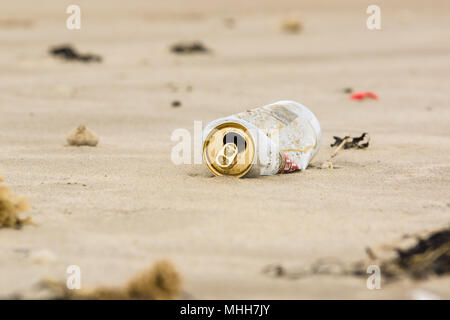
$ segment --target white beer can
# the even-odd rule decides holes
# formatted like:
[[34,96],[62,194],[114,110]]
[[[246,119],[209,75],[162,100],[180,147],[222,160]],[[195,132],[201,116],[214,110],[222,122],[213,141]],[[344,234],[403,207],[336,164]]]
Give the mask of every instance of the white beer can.
[[219,176],[226,175],[239,177],[248,176],[271,175],[279,173],[286,173],[305,169],[318,151],[321,143],[321,130],[320,125],[316,117],[308,108],[294,101],[281,101],[215,120],[209,123],[203,131],[203,158],[207,166],[214,174]]

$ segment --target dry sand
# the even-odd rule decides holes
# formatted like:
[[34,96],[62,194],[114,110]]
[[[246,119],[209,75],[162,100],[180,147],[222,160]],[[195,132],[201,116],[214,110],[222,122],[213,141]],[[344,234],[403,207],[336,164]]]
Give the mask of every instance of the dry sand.
[[[333,257],[348,262],[365,258],[364,247],[385,243],[410,233],[447,226],[450,215],[450,110],[449,106],[450,72],[450,5],[448,1],[376,1],[382,10],[382,31],[368,31],[365,10],[372,1],[258,1],[258,5],[242,1],[76,1],[82,9],[82,29],[74,32],[65,28],[66,7],[74,1],[39,1],[39,5],[19,0],[0,4],[0,48],[0,173],[14,193],[30,197],[31,215],[38,226],[0,230],[0,298],[18,294],[28,298],[43,297],[34,285],[44,277],[65,278],[68,264],[82,267],[82,287],[123,284],[131,275],[163,257],[173,261],[184,278],[183,289],[195,298],[269,298],[280,299],[325,298],[411,298],[415,289],[423,289],[449,299],[450,277],[415,282],[406,280],[383,286],[381,290],[367,290],[365,278],[318,276],[293,281],[269,278],[260,271],[268,264],[309,265],[320,258]],[[337,156],[334,170],[309,169],[305,172],[257,179],[214,178],[203,165],[174,165],[170,160],[171,132],[178,127],[193,130],[193,120],[207,121],[283,99],[297,100],[310,108],[320,120],[324,137],[320,152],[312,163],[320,165],[330,155],[332,136],[370,132],[373,144],[366,150],[344,150]],[[105,60],[100,64],[67,63],[48,56],[49,46],[71,42],[80,51],[101,54]],[[98,147],[65,147],[66,134],[81,123],[101,136]],[[177,56],[168,51],[173,42],[198,39],[213,50],[212,54]],[[346,87],[377,92],[380,101],[351,101],[341,90]],[[303,29],[299,34],[282,33],[282,20],[293,15],[301,18]],[[33,253],[45,251],[53,259],[32,260]],[[173,99],[183,102],[177,109],[171,106]],[[234,28],[225,22],[234,17]]]

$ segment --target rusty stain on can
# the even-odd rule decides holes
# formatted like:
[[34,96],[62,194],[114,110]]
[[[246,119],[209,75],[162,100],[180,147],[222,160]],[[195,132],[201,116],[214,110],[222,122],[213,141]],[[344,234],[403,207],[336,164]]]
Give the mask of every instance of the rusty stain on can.
[[318,151],[321,140],[321,129],[318,120],[308,108],[294,101],[281,101],[215,120],[208,124],[203,131],[203,157],[209,169],[216,175],[227,175],[240,177],[252,175],[271,175],[279,173],[285,173],[305,169]]

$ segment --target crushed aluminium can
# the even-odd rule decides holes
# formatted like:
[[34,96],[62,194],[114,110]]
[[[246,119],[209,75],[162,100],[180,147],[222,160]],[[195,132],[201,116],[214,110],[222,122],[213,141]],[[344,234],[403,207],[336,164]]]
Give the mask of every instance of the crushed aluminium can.
[[306,169],[310,162],[317,153],[321,143],[321,130],[320,125],[316,117],[308,108],[294,101],[280,101],[275,103],[215,120],[209,123],[203,131],[203,158],[207,166],[215,175],[220,176],[226,175],[239,177],[248,176],[271,175]]

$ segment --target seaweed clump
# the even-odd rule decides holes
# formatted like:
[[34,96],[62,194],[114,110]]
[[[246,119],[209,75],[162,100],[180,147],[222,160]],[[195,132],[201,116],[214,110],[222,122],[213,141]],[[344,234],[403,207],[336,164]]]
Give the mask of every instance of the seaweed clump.
[[96,62],[98,63],[102,61],[102,57],[98,55],[92,54],[81,54],[74,48],[70,45],[63,45],[55,47],[54,47],[49,50],[49,53],[54,56],[68,61],[77,61],[87,63],[92,62]]
[[[0,228],[13,228],[20,229],[23,225],[28,224],[32,224],[30,217],[24,218],[20,218],[20,213],[26,211],[30,208],[27,198],[14,194],[8,187],[4,185],[0,185]],[[0,184],[3,180],[0,176]]]
[[170,50],[172,53],[179,54],[183,54],[204,53],[208,53],[210,50],[202,43],[198,41],[194,41],[192,42],[183,42],[177,43],[171,46]]
[[348,149],[352,148],[361,149],[367,148],[369,146],[370,138],[368,134],[369,133],[363,133],[361,136],[357,137],[346,136],[343,138],[341,138],[337,136],[333,136],[334,140],[335,140],[333,144],[329,145],[332,147],[337,146],[339,147],[342,143],[344,149]]
[[430,275],[443,276],[441,275],[450,274],[450,228],[432,232],[428,237],[418,238],[415,245],[405,249],[395,248],[396,256],[393,260],[383,262],[381,265],[381,269],[386,276],[390,278],[396,278],[400,275],[405,273],[414,279],[419,280],[425,279]]
[[79,125],[79,126],[69,133],[67,137],[67,143],[71,146],[89,146],[94,147],[98,144],[99,140],[98,136],[92,131],[87,128],[83,125]]
[[365,248],[369,259],[347,264],[335,259],[321,259],[309,267],[297,267],[293,269],[288,269],[279,264],[268,265],[262,271],[271,277],[292,279],[296,279],[319,274],[347,276],[367,277],[367,267],[370,265],[376,265],[380,267],[382,277],[388,282],[390,282],[407,277],[416,280],[423,280],[431,276],[441,276],[450,274],[450,228],[447,227],[424,235],[412,237],[405,237],[401,240],[406,240],[407,246],[401,242],[394,245],[384,245],[379,249],[373,250],[370,248]]
[[53,299],[62,300],[166,300],[173,299],[180,294],[181,288],[181,277],[171,262],[167,260],[162,260],[157,262],[151,267],[132,278],[125,286],[116,288],[106,287],[100,287],[86,290],[82,289],[78,290],[68,289],[66,283],[59,281],[45,280],[41,282],[41,287],[48,289],[53,293]]

